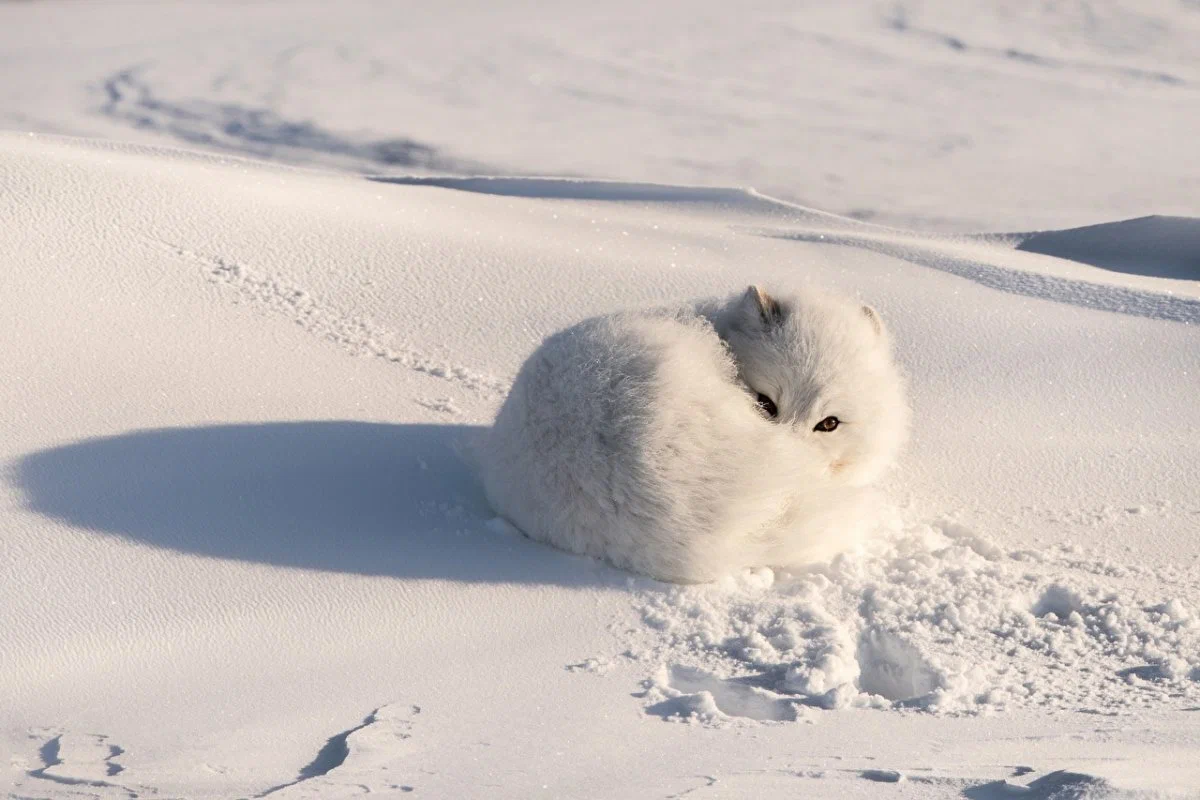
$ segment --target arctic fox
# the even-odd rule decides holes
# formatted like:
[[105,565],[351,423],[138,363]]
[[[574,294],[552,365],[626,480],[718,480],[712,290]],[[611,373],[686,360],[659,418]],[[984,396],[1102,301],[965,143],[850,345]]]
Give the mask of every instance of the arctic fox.
[[669,582],[705,582],[748,566],[787,567],[828,558],[852,543],[867,495],[865,488],[891,464],[906,439],[909,415],[902,379],[893,359],[888,334],[874,309],[833,295],[811,292],[776,298],[753,286],[741,295],[673,308],[619,313],[587,320],[549,337],[527,360],[477,453],[487,497],[495,511],[532,538]]

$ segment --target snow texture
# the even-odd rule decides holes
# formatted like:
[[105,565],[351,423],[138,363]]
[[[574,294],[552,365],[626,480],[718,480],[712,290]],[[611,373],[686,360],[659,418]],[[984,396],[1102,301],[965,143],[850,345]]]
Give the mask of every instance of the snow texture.
[[[763,569],[712,587],[643,593],[640,605],[644,620],[654,632],[637,658],[687,666],[687,685],[736,686],[770,696],[775,707],[794,704],[826,709],[849,707],[919,709],[938,714],[982,714],[1025,708],[1125,717],[1141,709],[1185,709],[1200,704],[1200,623],[1193,608],[1196,573],[1159,571],[1089,559],[1075,546],[1009,551],[952,523],[882,532],[862,553],[836,558],[830,566],[783,578]],[[652,700],[664,695],[679,703],[681,687],[670,671],[650,678]],[[715,712],[695,712],[706,720],[750,715],[736,702],[724,710],[718,692]],[[795,712],[778,711],[769,719],[782,719]]]

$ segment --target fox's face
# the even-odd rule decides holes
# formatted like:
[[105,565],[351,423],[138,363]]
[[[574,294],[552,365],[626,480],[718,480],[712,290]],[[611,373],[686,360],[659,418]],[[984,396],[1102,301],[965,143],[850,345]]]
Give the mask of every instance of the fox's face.
[[721,332],[737,364],[739,374],[765,424],[781,425],[804,451],[804,458],[816,457],[832,481],[858,486],[875,480],[893,462],[908,435],[909,412],[902,379],[892,357],[889,338],[875,310],[839,298],[809,294],[777,299],[752,286],[725,315]]

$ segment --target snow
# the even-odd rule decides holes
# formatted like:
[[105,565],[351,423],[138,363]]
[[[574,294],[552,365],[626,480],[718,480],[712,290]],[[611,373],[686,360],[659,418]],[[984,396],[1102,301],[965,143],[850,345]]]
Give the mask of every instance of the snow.
[[[413,797],[1191,797],[1200,783],[1200,468],[1198,216],[1196,9],[1167,3],[831,5],[730,15],[724,6],[658,7],[410,9],[376,4],[0,4],[5,75],[0,92],[0,323],[0,788],[11,797],[344,797],[368,792]],[[861,548],[805,572],[751,570],[709,586],[668,586],[528,541],[488,509],[465,447],[491,419],[520,363],[545,335],[593,314],[735,291],[749,284],[830,287],[871,302],[891,329],[914,398],[914,440],[885,487],[894,504]]]
[[855,706],[920,708],[935,714],[984,714],[1024,707],[1121,716],[1140,708],[1190,708],[1200,702],[1200,627],[1176,592],[1188,592],[1192,579],[1179,580],[1164,572],[1086,560],[1069,547],[1002,553],[948,530],[926,525],[903,531],[890,542],[880,533],[873,552],[837,559],[828,567],[780,582],[768,569],[715,588],[649,592],[643,599],[642,616],[654,633],[641,659],[695,664],[688,683],[753,685],[776,700],[828,708]]
[[[830,3],[756,0],[732,14],[725,2],[546,4],[523,0],[487,5],[458,0],[420,6],[372,2],[181,2],[150,9],[136,0],[81,4],[44,0],[0,5],[0,36],[14,77],[0,83],[0,126],[58,133],[215,148],[231,153],[362,170],[586,176],[679,184],[752,185],[773,196],[873,221],[928,230],[1020,230],[1067,227],[1154,213],[1193,216],[1200,158],[1190,139],[1200,124],[1198,38],[1200,17],[1192,0],[1035,3],[891,0]],[[1100,167],[1117,182],[1092,178]]]

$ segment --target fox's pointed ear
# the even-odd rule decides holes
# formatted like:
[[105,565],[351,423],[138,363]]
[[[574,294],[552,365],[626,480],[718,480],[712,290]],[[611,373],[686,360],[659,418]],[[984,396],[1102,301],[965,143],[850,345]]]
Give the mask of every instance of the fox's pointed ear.
[[886,338],[886,331],[882,321],[877,311],[871,305],[863,305],[860,310],[870,323],[878,336]]
[[743,312],[747,321],[753,320],[766,327],[770,327],[782,319],[782,309],[778,302],[759,287],[752,284],[747,290],[742,299],[741,304]]

